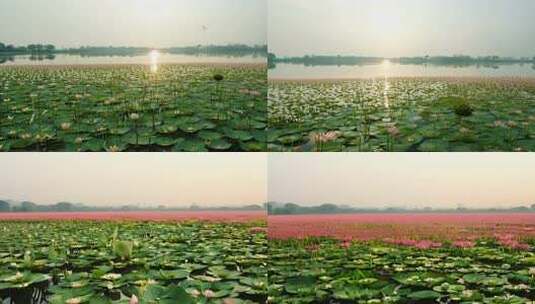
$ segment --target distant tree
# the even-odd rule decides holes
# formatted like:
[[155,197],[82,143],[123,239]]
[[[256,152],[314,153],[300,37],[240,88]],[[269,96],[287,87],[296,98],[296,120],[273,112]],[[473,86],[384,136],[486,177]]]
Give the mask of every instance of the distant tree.
[[0,212],[9,212],[11,209],[10,205],[8,202],[4,201],[1,201],[0,199]]
[[319,212],[320,213],[332,213],[338,210],[338,206],[333,204],[323,204],[319,206],[318,205],[317,209]]
[[6,51],[13,51],[15,48],[15,46],[10,44],[11,45],[7,45],[5,48]]
[[268,59],[267,57],[268,66],[271,70],[272,69],[276,67],[276,63],[275,62],[277,58],[275,54],[271,53],[268,53]]
[[21,203],[21,205],[20,210],[23,212],[30,212],[37,211],[38,207],[35,203],[30,202],[26,201],[25,201]]
[[292,203],[286,203],[283,208],[283,213],[286,214],[294,214],[298,213],[298,211],[300,207],[299,205]]
[[273,208],[272,203],[265,203],[264,205],[268,214],[272,214],[272,210]]
[[44,47],[47,52],[53,52],[55,50],[55,46],[51,44],[46,44],[48,45],[44,45],[46,46]]
[[124,205],[120,207],[121,210],[126,211],[138,210],[139,208],[138,206],[134,205]]
[[72,211],[74,207],[75,206],[71,203],[65,202],[61,202],[56,204],[53,206],[53,209],[57,211],[62,212]]
[[456,211],[459,212],[464,212],[468,210],[466,207],[460,206],[456,208]]
[[0,42],[0,52],[5,51],[6,45],[5,44]]
[[535,210],[535,204],[533,204],[529,207],[531,207],[531,209]]

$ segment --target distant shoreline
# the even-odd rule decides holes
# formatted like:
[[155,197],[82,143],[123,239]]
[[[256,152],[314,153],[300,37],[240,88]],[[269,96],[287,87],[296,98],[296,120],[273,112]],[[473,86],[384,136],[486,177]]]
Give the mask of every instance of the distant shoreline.
[[535,57],[512,57],[490,56],[475,56],[461,55],[447,56],[443,55],[435,56],[390,57],[357,56],[353,55],[306,55],[299,57],[280,57],[270,52],[268,56],[271,63],[275,64],[279,63],[292,64],[297,64],[311,66],[323,66],[328,65],[332,66],[351,65],[363,65],[380,64],[387,62],[398,64],[438,65],[462,66],[477,65],[483,65],[490,66],[504,64],[535,64]]
[[224,210],[174,211],[140,211],[130,210],[128,211],[67,211],[63,212],[59,211],[37,212],[0,212],[0,222],[14,222],[27,221],[31,222],[46,221],[143,221],[177,222],[194,220],[219,222],[224,221],[247,222],[263,220],[268,216],[265,211]]
[[[150,67],[151,63],[101,63],[89,64],[87,63],[81,64],[18,64],[14,64],[4,65],[0,64],[0,68],[51,68],[49,69],[58,68],[58,69],[65,68],[107,68],[128,67],[137,66]],[[267,63],[262,63],[242,62],[244,63],[234,62],[229,63],[221,62],[185,62],[183,63],[159,63],[158,66],[188,66],[211,67],[234,67],[257,68],[267,68]]]
[[515,215],[535,215],[535,211],[527,211],[501,210],[496,211],[415,211],[393,212],[379,211],[375,212],[371,211],[361,212],[350,212],[328,213],[307,213],[285,214],[269,214],[270,217],[275,217],[308,216],[340,216],[344,217],[359,216],[371,216],[369,215],[377,216],[386,215],[409,216],[431,216],[450,215],[467,216],[471,216],[475,215],[482,216],[488,215],[488,216],[500,214]]
[[[475,82],[479,82],[487,80],[500,81],[523,81],[534,82],[531,84],[535,85],[535,76],[510,76],[512,77],[504,76],[431,76],[427,77],[417,76],[412,77],[408,76],[401,77],[388,77],[388,80],[412,80],[445,81],[459,81],[459,80]],[[282,83],[334,83],[358,81],[369,81],[375,79],[378,81],[384,81],[384,77],[351,77],[343,78],[345,77],[335,78],[273,78],[269,77],[268,82],[273,84]]]

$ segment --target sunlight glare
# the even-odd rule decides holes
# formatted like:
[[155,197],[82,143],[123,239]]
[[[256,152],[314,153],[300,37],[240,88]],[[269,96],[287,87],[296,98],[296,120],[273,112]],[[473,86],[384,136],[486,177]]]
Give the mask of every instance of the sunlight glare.
[[383,93],[384,101],[384,107],[388,109],[390,107],[390,103],[388,95],[390,87],[390,85],[388,79],[388,71],[391,66],[391,62],[389,59],[385,59],[382,64],[384,72],[384,89]]
[[153,73],[157,73],[158,69],[158,63],[160,55],[160,52],[157,50],[152,50],[149,55],[150,59],[151,72]]

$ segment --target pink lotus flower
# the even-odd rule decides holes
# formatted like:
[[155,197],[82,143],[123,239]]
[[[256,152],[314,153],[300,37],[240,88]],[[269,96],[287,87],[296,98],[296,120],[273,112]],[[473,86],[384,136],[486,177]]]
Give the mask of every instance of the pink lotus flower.
[[471,248],[475,246],[475,244],[474,242],[465,240],[466,241],[459,240],[458,241],[454,241],[452,245],[456,247],[463,248]]
[[311,141],[315,143],[324,143],[335,140],[339,137],[340,133],[341,132],[335,131],[328,131],[330,132],[320,133],[312,133],[310,136]]
[[269,230],[265,227],[252,227],[254,228],[250,228],[249,232],[253,234],[263,233],[267,233],[268,231]]
[[513,249],[522,250],[529,250],[530,248],[531,247],[527,244],[524,244],[519,242],[516,240],[509,239],[507,240],[499,240],[500,245]]
[[340,246],[347,249],[348,248],[351,246],[351,242],[349,241],[343,241]]
[[129,304],[138,304],[139,302],[139,301],[136,295],[132,295],[131,300],[130,298]]
[[438,248],[442,246],[442,244],[438,242],[435,242],[427,240],[421,240],[423,241],[419,241],[415,246],[416,248],[423,249]]
[[315,252],[319,250],[320,248],[320,246],[316,244],[312,245],[309,245],[305,247],[305,249],[311,252]]

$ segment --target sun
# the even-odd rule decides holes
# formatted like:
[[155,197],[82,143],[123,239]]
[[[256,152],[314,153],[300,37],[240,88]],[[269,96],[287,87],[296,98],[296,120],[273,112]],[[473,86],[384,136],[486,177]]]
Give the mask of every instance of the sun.
[[400,48],[400,39],[405,36],[404,28],[407,28],[403,24],[403,13],[393,8],[383,7],[374,7],[368,15],[368,22],[367,31],[368,35],[374,39],[375,43],[383,49],[385,54],[393,53]]
[[151,63],[157,63],[160,55],[160,52],[157,50],[152,50],[149,54],[151,61]]

